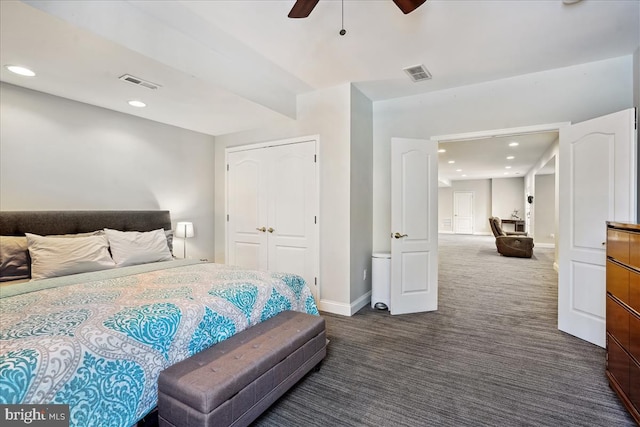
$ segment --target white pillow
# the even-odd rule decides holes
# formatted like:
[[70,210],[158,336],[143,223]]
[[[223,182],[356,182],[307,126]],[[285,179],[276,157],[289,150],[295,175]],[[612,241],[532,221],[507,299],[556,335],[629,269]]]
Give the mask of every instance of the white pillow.
[[81,237],[49,237],[26,233],[27,244],[31,259],[31,276],[33,280],[67,275],[113,268],[115,264],[108,251],[108,242],[105,235]]
[[148,232],[125,232],[109,229],[104,229],[106,235],[108,239],[113,259],[117,266],[124,266],[163,261],[172,260],[172,256],[167,243],[167,239],[164,229],[160,229]]

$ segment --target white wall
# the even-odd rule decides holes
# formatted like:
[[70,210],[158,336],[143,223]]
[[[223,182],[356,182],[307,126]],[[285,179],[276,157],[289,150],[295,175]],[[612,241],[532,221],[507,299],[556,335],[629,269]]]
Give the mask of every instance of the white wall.
[[[558,242],[560,230],[559,229],[559,181],[557,173],[559,169],[559,139],[556,139],[552,144],[538,160],[534,166],[528,171],[524,178],[525,182],[525,191],[529,194],[534,195],[534,206],[536,203],[535,197],[536,189],[536,174],[547,165],[548,162],[553,162],[556,173],[554,181],[554,221],[553,232],[555,236],[554,243],[556,249],[554,258],[557,266],[558,258]],[[526,207],[528,218],[527,217],[529,234],[533,236],[535,243],[537,221],[535,216],[537,211],[528,203]]]
[[226,147],[291,138],[308,135],[319,135],[320,201],[320,276],[319,281],[320,309],[338,313],[350,313],[351,309],[351,196],[351,84],[337,86],[298,96],[297,120],[284,120],[265,128],[216,137],[216,165],[215,169],[216,185],[215,192],[216,196],[216,262],[223,262],[225,247],[225,220],[224,216],[225,196],[225,174],[224,153]]
[[555,245],[555,236],[556,232],[555,225],[555,214],[556,210],[555,201],[555,184],[556,174],[548,174],[544,175],[535,175],[535,192],[532,207],[535,224],[535,231],[534,240],[535,244],[546,244]]
[[[213,164],[214,158],[213,137],[7,84],[0,83],[0,210],[170,210],[174,227],[177,221],[186,220],[194,222],[196,236],[188,241],[187,256],[193,258],[214,258],[213,198],[214,184]],[[181,239],[175,239],[175,252],[181,256],[183,248]]]
[[390,231],[390,142],[392,137],[400,137],[428,139],[432,136],[569,121],[577,122],[624,109],[633,106],[633,57],[629,55],[624,57],[526,75],[463,87],[439,91],[417,96],[374,102],[374,178],[373,247],[375,251],[389,251],[391,242],[386,237]]
[[453,191],[452,187],[439,187],[438,192],[438,233],[453,233]]
[[[634,105],[636,108],[636,115],[637,120],[639,119],[638,115],[640,115],[640,47],[634,52],[633,59],[633,87]],[[640,172],[638,175],[639,185],[636,186],[638,193],[637,201],[638,205],[637,211],[640,212]],[[636,150],[638,157],[636,165],[640,170],[640,150]],[[640,143],[640,125],[637,128],[637,142]]]
[[373,110],[372,102],[356,88],[351,86],[351,127],[350,131],[351,151],[350,167],[351,171],[350,236],[351,246],[350,262],[351,276],[350,301],[354,302],[366,295],[371,289],[372,222],[373,200]]
[[[488,222],[488,218],[491,213],[491,201],[492,197],[491,184],[491,180],[487,179],[481,180],[456,180],[451,182],[451,187],[446,187],[439,188],[438,210],[439,215],[438,220],[439,232],[453,232],[454,196],[454,192],[462,191],[473,193],[473,213],[474,217],[473,234],[491,234]],[[445,227],[444,223],[450,223],[451,227]]]
[[519,212],[517,214],[520,219],[525,219],[524,203],[525,199],[524,184],[524,177],[518,177],[516,178],[497,178],[491,180],[491,191],[492,197],[491,210],[492,216],[496,216],[502,219],[510,219],[515,209]]

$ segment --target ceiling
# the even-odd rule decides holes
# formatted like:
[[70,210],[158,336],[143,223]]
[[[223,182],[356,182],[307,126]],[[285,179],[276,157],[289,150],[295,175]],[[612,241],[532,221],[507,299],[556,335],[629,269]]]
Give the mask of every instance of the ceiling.
[[[460,180],[523,177],[559,137],[557,131],[491,137],[480,139],[453,140],[439,143],[439,153],[439,161],[438,170],[440,186],[449,186],[451,181]],[[550,174],[555,172],[550,164],[551,168],[543,168],[538,174]],[[514,147],[509,144],[518,143]]]
[[[212,1],[64,1],[1,0],[0,5],[0,65],[15,64],[28,66],[38,73],[33,79],[13,75],[2,66],[1,81],[212,135],[220,135],[260,127],[267,123],[295,120],[297,94],[351,82],[374,102],[632,54],[640,44],[640,2],[636,0],[586,0],[570,5],[558,0],[429,0],[410,15],[403,15],[391,0],[344,1],[344,36],[338,35],[342,25],[342,3],[337,0],[321,0],[307,19],[287,19],[293,1]],[[434,75],[431,80],[413,84],[402,68],[422,63]],[[541,142],[534,142],[530,154],[520,156],[518,170],[524,175],[526,158],[539,157],[549,144],[549,135]],[[486,141],[480,146],[469,147],[456,153],[458,159],[479,157],[493,151]],[[117,80],[126,73],[161,85],[159,89],[151,90]],[[136,109],[126,104],[131,98],[146,101],[147,108]],[[501,163],[485,168],[502,172],[505,166]],[[505,141],[494,141],[498,148]],[[488,158],[504,156],[499,152]],[[457,152],[452,146],[449,156]]]

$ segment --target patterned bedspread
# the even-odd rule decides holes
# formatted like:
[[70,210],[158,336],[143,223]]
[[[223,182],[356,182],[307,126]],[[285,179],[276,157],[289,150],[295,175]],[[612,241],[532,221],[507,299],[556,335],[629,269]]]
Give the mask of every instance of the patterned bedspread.
[[82,275],[82,283],[68,284],[61,280],[50,279],[23,285],[30,291],[36,284],[46,289],[0,298],[0,403],[64,403],[70,405],[72,426],[131,426],[157,405],[157,379],[161,370],[284,310],[293,310],[319,314],[309,289],[301,277],[287,274],[243,270],[219,264],[205,263],[177,266],[171,262],[158,264],[172,267],[143,272],[133,267]]

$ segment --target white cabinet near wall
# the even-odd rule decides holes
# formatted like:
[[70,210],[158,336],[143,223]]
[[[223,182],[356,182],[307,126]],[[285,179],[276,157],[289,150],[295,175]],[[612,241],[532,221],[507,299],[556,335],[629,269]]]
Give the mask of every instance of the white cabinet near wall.
[[298,274],[304,278],[317,298],[318,252],[317,248],[318,204],[316,140],[266,146],[227,149],[227,230],[226,263],[246,268]]

